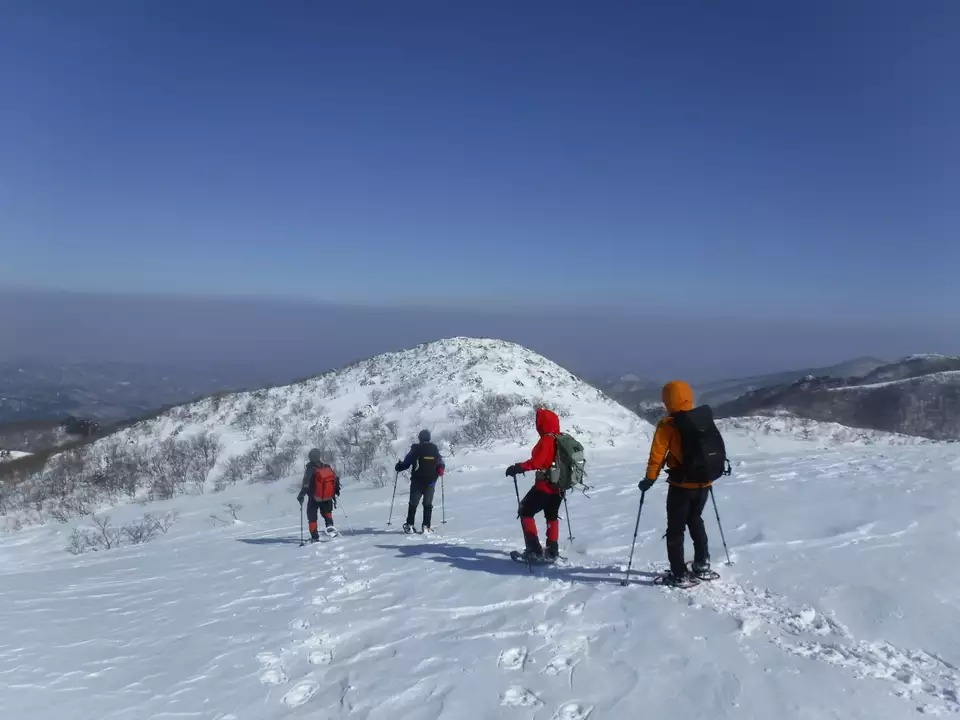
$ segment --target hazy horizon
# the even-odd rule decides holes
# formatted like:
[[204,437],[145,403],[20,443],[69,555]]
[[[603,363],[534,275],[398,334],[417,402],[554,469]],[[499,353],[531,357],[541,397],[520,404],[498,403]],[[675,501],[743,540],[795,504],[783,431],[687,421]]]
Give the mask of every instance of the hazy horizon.
[[662,308],[606,310],[591,308],[551,312],[538,308],[505,310],[353,306],[290,299],[165,296],[63,292],[0,288],[0,359],[32,357],[56,361],[114,361],[240,369],[271,383],[319,373],[370,356],[452,336],[484,336],[519,342],[586,378],[631,372],[658,381],[680,376],[698,382],[827,365],[865,355],[892,360],[917,352],[960,353],[960,338],[917,324],[896,329],[845,322],[725,318],[717,314],[666,312]]

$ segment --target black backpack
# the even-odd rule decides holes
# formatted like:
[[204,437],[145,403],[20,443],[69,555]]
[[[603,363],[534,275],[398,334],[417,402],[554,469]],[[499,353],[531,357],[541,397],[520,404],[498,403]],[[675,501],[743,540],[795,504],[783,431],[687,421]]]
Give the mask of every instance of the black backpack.
[[680,434],[683,459],[682,465],[674,470],[672,479],[687,483],[711,483],[725,475],[729,475],[731,470],[722,436],[714,421],[712,409],[706,404],[692,410],[673,413],[674,426]]
[[434,482],[439,478],[438,467],[440,454],[439,450],[435,444],[428,442],[419,444],[415,466],[412,473],[412,478],[418,481],[430,483]]

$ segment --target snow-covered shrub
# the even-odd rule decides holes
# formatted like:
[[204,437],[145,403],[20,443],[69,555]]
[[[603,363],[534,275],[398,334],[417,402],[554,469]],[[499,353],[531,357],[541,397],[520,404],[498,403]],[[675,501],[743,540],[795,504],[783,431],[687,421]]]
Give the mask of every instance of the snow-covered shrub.
[[219,476],[215,479],[214,491],[219,492],[224,490],[229,486],[235,485],[237,482],[249,479],[252,475],[249,458],[242,454],[230,457],[224,465]]
[[141,544],[151,541],[160,533],[166,534],[178,518],[177,512],[170,512],[161,517],[156,517],[148,513],[141,518],[119,528],[113,526],[109,516],[92,516],[92,527],[76,527],[68,540],[67,551],[76,556],[91,551],[110,550],[125,544]]
[[481,448],[499,440],[521,441],[529,430],[530,425],[523,414],[516,414],[515,409],[528,405],[521,396],[487,392],[477,399],[470,399],[460,405],[454,415],[464,423],[459,430],[450,440],[451,444],[460,447]]

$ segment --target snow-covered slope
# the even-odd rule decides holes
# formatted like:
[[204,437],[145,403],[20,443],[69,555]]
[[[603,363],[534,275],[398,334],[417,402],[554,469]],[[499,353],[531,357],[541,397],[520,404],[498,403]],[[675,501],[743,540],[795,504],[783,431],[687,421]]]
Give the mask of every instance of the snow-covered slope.
[[450,467],[477,464],[470,456],[509,448],[513,463],[529,457],[529,447],[537,437],[534,418],[536,407],[549,407],[560,416],[562,429],[577,436],[589,454],[616,447],[642,448],[651,437],[651,425],[554,363],[521,346],[498,340],[455,338],[375,357],[292,385],[235,394],[224,394],[172,409],[91,444],[54,457],[43,473],[18,483],[11,498],[0,492],[0,514],[12,507],[22,510],[15,523],[81,515],[131,500],[162,499],[185,493],[199,494],[250,481],[279,480],[298,473],[311,446],[329,451],[344,482],[381,485],[392,481],[395,459],[403,456],[421,428],[430,428]]
[[[786,449],[772,436],[757,435],[755,448],[730,431],[735,473],[716,485],[716,500],[735,565],[728,567],[711,505],[705,516],[721,581],[686,592],[652,587],[652,573],[664,567],[664,485],[653,486],[643,507],[631,586],[619,585],[635,526],[645,453],[625,448],[596,454],[590,500],[576,495],[569,501],[572,543],[564,520],[560,547],[569,564],[530,573],[505,554],[521,543],[513,486],[501,471],[513,450],[491,451],[476,470],[458,466],[445,478],[445,519],[439,537],[406,536],[387,524],[392,488],[347,487],[335,516],[346,535],[316,546],[298,547],[299,519],[291,480],[271,485],[238,485],[218,494],[182,496],[149,507],[158,516],[177,509],[181,520],[151,543],[73,557],[63,551],[73,524],[37,526],[0,538],[0,718],[39,720],[138,720],[142,718],[386,720],[597,720],[627,718],[899,720],[917,715],[953,715],[960,712],[960,565],[951,561],[960,513],[958,445],[820,447],[812,440]],[[148,509],[130,504],[110,512],[113,524],[127,524]],[[401,483],[397,509],[406,504]]]
[[716,422],[729,446],[742,450],[748,448],[785,449],[791,446],[797,447],[840,448],[855,446],[905,446],[926,445],[935,442],[924,438],[850,427],[834,423],[820,422],[787,414],[780,414],[773,416],[757,416],[721,419]]
[[422,345],[409,350],[381,355],[342,369],[288,386],[212,398],[178,408],[120,433],[120,439],[154,443],[175,436],[185,436],[205,430],[218,434],[227,445],[221,463],[273,432],[280,432],[279,445],[297,442],[304,455],[311,445],[331,443],[331,433],[358,416],[392,426],[388,430],[395,452],[404,451],[421,427],[431,429],[436,442],[452,451],[494,447],[506,443],[526,443],[537,437],[532,416],[537,405],[553,408],[560,416],[563,429],[576,434],[584,444],[596,447],[634,446],[649,439],[650,425],[555,363],[521,346],[499,340],[456,338]]

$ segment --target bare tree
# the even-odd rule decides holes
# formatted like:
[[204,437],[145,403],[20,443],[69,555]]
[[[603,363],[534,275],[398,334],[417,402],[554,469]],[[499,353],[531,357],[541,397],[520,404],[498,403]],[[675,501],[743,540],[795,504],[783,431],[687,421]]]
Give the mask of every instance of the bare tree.
[[151,517],[157,529],[164,534],[166,534],[172,526],[176,523],[179,518],[179,514],[175,511],[167,512],[161,517]]
[[149,514],[145,514],[141,519],[125,526],[122,529],[123,534],[130,543],[135,544],[140,544],[148,542],[155,537],[158,529],[155,521]]
[[97,542],[100,547],[107,550],[120,546],[120,532],[115,528],[110,525],[110,517],[106,515],[102,516],[93,516],[92,519],[96,532]]

